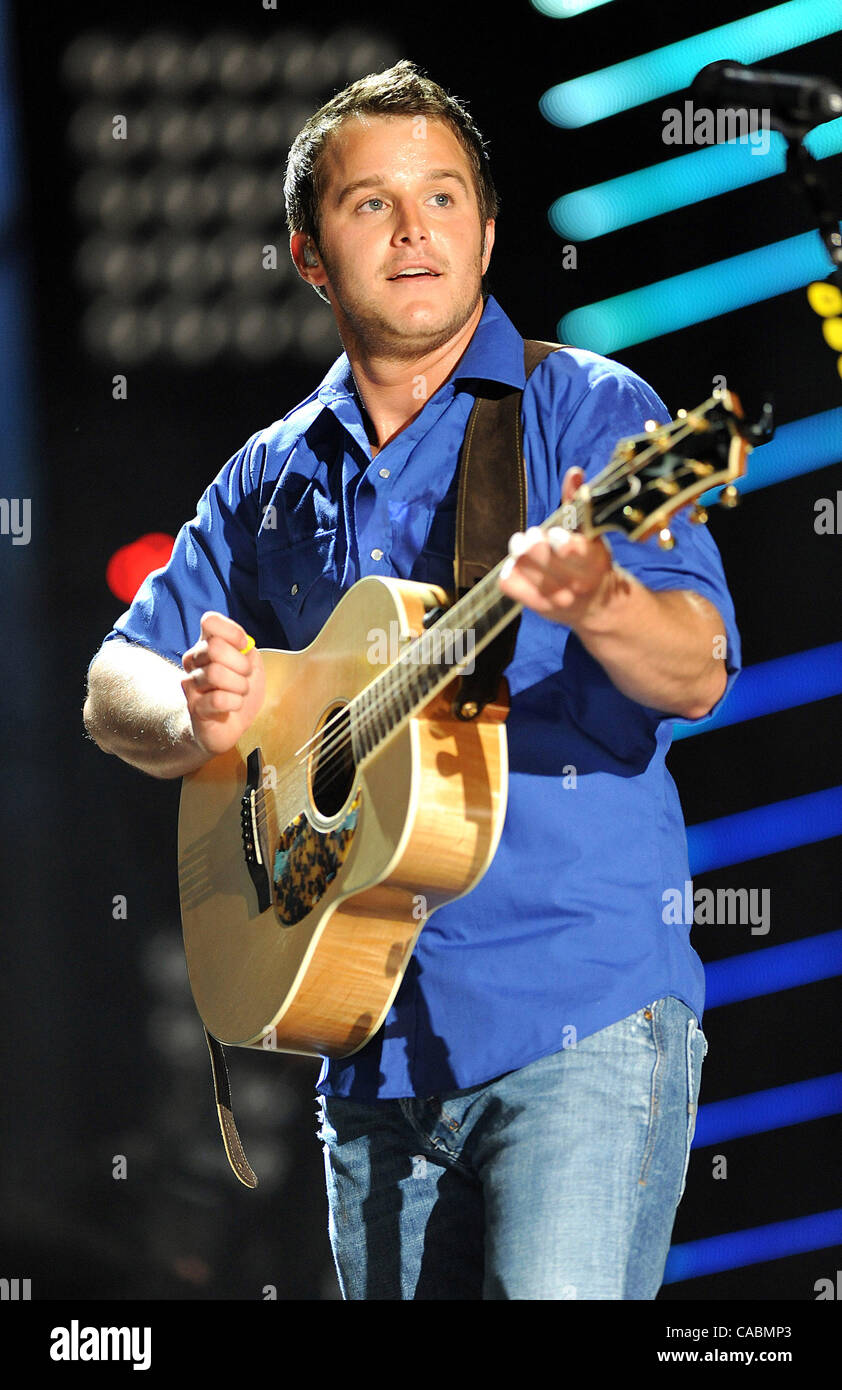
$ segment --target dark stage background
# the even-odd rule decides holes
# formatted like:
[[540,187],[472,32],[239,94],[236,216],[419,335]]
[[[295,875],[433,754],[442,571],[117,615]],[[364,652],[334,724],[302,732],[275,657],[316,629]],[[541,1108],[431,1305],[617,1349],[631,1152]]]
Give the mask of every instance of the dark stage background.
[[[116,549],[151,531],[174,534],[211,478],[250,435],[307,396],[339,349],[328,307],[292,289],[289,302],[306,321],[303,340],[253,360],[235,353],[205,356],[200,333],[183,361],[144,355],[128,338],[124,356],[93,353],[86,335],[97,249],[79,257],[90,229],[82,177],[96,159],[85,147],[67,53],[76,38],[96,32],[122,41],[172,30],[194,43],[223,31],[244,38],[296,33],[314,43],[353,25],[331,50],[337,87],[354,55],[409,56],[468,103],[489,144],[502,204],[489,286],[525,336],[553,339],[565,310],[810,229],[808,210],[778,177],[578,245],[576,269],[568,268],[546,212],[558,194],[667,158],[660,114],[674,95],[571,132],[549,125],[537,99],[553,84],[761,9],[749,0],[675,6],[620,0],[564,22],[543,16],[523,0],[493,9],[472,3],[264,10],[260,3],[13,5],[9,33],[21,209],[5,253],[17,257],[24,329],[3,343],[16,401],[4,429],[4,494],[32,497],[32,542],[14,549],[2,536],[5,677],[0,688],[7,780],[2,806],[4,862],[1,1275],[31,1279],[32,1299],[335,1300],[314,1115],[315,1061],[240,1052],[230,1057],[237,1122],[262,1184],[254,1194],[237,1185],[220,1146],[204,1042],[182,963],[176,873],[177,783],[156,782],[105,756],[85,738],[81,718],[86,666],[124,604],[108,589],[105,566]],[[839,536],[815,534],[815,502],[842,487],[836,465],[750,494],[736,511],[711,514],[739,615],[747,665],[840,640]],[[771,391],[781,424],[842,404],[836,360],[801,289],[613,354],[654,384],[672,412],[700,403],[723,375],[753,414]],[[841,1207],[837,1113],[694,1150],[674,1244],[832,1211]],[[689,825],[841,784],[838,695],[675,744],[670,759]],[[709,1010],[702,1105],[839,1071],[839,980],[833,977]],[[839,929],[838,837],[698,876],[695,884],[770,889],[772,927],[765,939],[738,925],[695,928],[693,941],[706,963]],[[828,1244],[665,1285],[659,1300],[815,1300],[817,1280],[835,1279],[842,1248]],[[841,77],[842,43],[837,33],[771,59],[766,67]],[[315,108],[329,92],[307,92],[307,64],[291,71],[287,117]],[[842,161],[837,155],[821,166],[839,200]],[[286,242],[281,216],[260,240]],[[113,398],[114,374],[126,375],[126,399]],[[727,1179],[714,1177],[714,1153],[727,1157]],[[265,166],[282,168],[284,147]]]

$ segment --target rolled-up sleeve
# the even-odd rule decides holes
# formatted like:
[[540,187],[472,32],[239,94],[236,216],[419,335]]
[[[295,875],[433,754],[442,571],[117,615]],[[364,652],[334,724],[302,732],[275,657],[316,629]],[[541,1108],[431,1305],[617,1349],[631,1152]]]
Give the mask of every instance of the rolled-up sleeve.
[[118,618],[105,640],[123,639],[140,644],[179,664],[183,654],[199,638],[201,616],[208,610],[220,611],[244,626],[259,646],[287,645],[273,608],[258,598],[256,540],[261,518],[259,484],[265,446],[258,432],[226,464],[200,498],[195,517],[180,527],[168,565],[147,576],[129,608]]
[[[619,440],[642,433],[649,419],[662,424],[670,421],[670,414],[663,402],[641,378],[620,364],[583,352],[574,355],[590,376],[586,388],[574,401],[559,396],[557,450],[559,489],[567,467],[582,467],[588,483],[607,465]],[[718,547],[706,526],[690,522],[686,509],[674,514],[668,523],[676,545],[670,550],[660,548],[657,538],[634,542],[620,530],[606,533],[615,561],[653,591],[690,590],[711,602],[722,617],[727,687],[707,718],[720,707],[737,677],[741,666],[741,644],[733,602],[727,584]]]

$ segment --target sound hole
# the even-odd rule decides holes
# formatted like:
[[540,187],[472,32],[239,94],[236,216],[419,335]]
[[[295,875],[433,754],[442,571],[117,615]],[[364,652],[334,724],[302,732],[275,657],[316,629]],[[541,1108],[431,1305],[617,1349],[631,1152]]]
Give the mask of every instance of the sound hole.
[[318,743],[311,757],[311,794],[313,803],[317,811],[326,818],[332,817],[340,810],[353,788],[356,772],[351,743],[350,728],[350,719],[347,706],[337,705],[327,713],[319,734]]

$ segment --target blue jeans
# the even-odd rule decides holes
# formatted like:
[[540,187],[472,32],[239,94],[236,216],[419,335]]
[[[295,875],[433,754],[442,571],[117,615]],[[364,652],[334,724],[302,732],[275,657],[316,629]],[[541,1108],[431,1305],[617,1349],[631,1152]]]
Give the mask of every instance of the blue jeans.
[[684,1190],[706,1042],[689,1007],[670,996],[569,1047],[484,1084],[431,1097],[384,1100],[365,1105],[345,1098],[320,1098],[331,1242],[343,1298],[351,1300],[474,1299],[587,1300],[654,1300],[661,1283],[677,1206]]

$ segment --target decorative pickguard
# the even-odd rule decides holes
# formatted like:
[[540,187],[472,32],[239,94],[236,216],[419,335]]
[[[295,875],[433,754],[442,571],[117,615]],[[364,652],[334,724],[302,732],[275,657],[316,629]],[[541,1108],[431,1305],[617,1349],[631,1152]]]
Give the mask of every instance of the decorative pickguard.
[[283,925],[293,925],[300,921],[317,905],[349,853],[357,823],[361,796],[358,792],[342,822],[329,832],[322,832],[314,828],[303,812],[285,827],[280,836],[274,859],[273,884],[276,910]]

